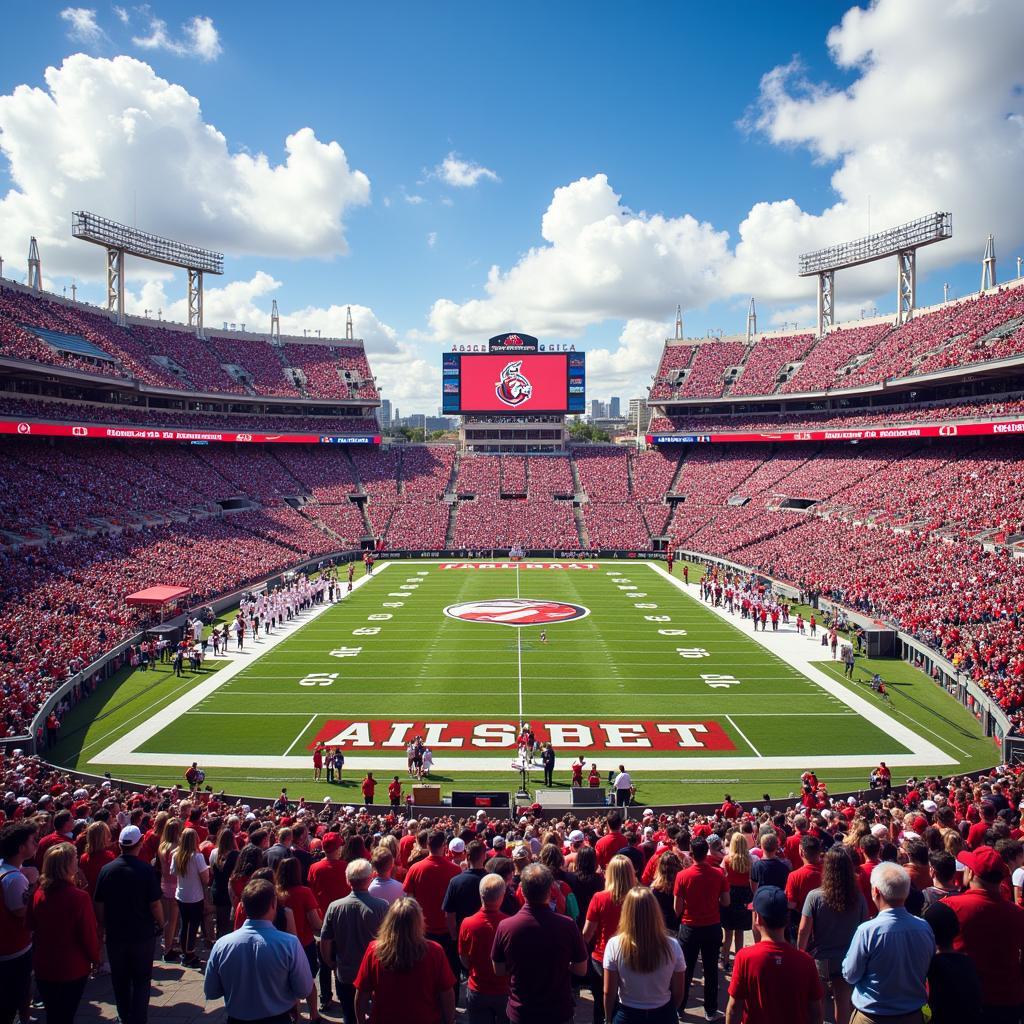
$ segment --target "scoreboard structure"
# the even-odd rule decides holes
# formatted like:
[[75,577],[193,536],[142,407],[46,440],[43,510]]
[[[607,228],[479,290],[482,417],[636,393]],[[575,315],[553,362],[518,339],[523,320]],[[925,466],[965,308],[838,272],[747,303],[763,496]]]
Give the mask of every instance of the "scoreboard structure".
[[586,407],[586,356],[570,345],[541,343],[534,336],[511,332],[493,337],[485,345],[459,345],[442,355],[442,413],[464,417],[461,431],[464,447],[482,451],[542,451],[565,446],[565,416],[583,414]]

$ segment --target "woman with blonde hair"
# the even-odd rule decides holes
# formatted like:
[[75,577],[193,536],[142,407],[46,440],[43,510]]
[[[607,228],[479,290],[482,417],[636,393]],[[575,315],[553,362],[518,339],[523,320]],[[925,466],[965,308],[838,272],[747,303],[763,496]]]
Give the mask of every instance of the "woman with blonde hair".
[[418,901],[404,896],[391,904],[382,922],[376,939],[369,943],[354,982],[356,1019],[374,1024],[445,1024],[454,1020],[456,980],[442,946],[426,938],[423,914]]
[[205,859],[199,851],[198,834],[193,828],[186,828],[181,833],[180,842],[170,859],[170,869],[176,884],[175,897],[179,911],[182,964],[187,967],[200,968],[202,964],[195,951],[198,932],[203,920],[206,888],[209,882],[209,869]]
[[175,896],[176,888],[176,880],[171,871],[171,860],[173,853],[179,842],[182,830],[182,821],[174,816],[165,820],[160,836],[155,862],[160,875],[161,898],[164,914],[163,946],[165,962],[177,962],[180,958],[181,952],[176,943],[178,927],[178,907]]
[[651,890],[638,885],[629,891],[622,903],[618,931],[606,944],[603,957],[603,999],[605,1016],[616,1024],[675,1024],[685,985],[685,960],[678,940],[667,933],[658,901]]
[[43,861],[39,887],[32,897],[30,916],[33,932],[33,963],[37,984],[44,1003],[48,1024],[72,1024],[91,970],[100,960],[100,945],[92,901],[87,892],[77,887],[78,861],[75,847],[62,841],[48,848]]
[[728,969],[730,945],[734,945],[734,952],[738,953],[744,944],[744,933],[753,927],[751,911],[747,909],[752,899],[752,891],[750,881],[751,861],[745,836],[738,831],[732,834],[728,852],[721,865],[726,874],[730,890],[729,905],[720,909],[720,917],[723,930],[723,943],[721,957],[721,966],[723,971]]
[[101,821],[95,821],[87,827],[85,835],[85,848],[79,860],[79,866],[86,881],[90,897],[94,897],[97,877],[103,866],[115,859],[115,854],[111,848],[111,832],[106,823]]
[[605,869],[605,885],[603,890],[594,895],[587,908],[583,936],[585,943],[591,947],[590,968],[586,982],[589,986],[594,1000],[594,1024],[605,1024],[602,968],[605,945],[618,929],[622,904],[627,894],[637,884],[633,863],[626,857],[620,854],[613,857]]

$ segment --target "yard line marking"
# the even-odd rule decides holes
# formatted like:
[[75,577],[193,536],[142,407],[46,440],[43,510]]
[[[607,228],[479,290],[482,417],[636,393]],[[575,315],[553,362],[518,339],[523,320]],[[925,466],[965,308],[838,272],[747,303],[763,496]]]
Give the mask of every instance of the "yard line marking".
[[[523,700],[522,656],[522,629],[517,629],[518,690],[518,701],[519,723],[524,723]],[[519,564],[517,561],[516,566],[516,596],[518,600],[521,596],[520,589],[520,571]]]
[[731,724],[734,729],[747,744],[753,752],[756,757],[760,758],[761,756],[757,749],[743,732],[736,724],[730,715],[725,715],[726,720]]
[[[288,757],[292,750],[316,719],[318,716],[315,712],[309,719],[306,725],[299,733],[292,742],[282,756]],[[202,711],[200,714],[204,714]]]

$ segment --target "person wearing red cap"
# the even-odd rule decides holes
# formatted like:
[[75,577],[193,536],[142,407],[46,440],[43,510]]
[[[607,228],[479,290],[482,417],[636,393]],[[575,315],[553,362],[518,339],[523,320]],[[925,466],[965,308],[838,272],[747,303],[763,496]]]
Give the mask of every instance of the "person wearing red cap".
[[977,971],[982,987],[982,1019],[990,1024],[1020,1021],[1024,1010],[1024,981],[1021,966],[1024,955],[1024,910],[1003,898],[999,888],[1006,872],[1003,861],[998,852],[990,846],[980,846],[972,851],[961,851],[958,857],[965,867],[964,879],[968,889],[963,894],[947,897],[943,902],[954,911],[961,927],[953,948],[969,956]]
[[[313,863],[308,872],[308,885],[316,898],[321,917],[325,917],[331,904],[337,900],[342,899],[350,893],[351,889],[346,877],[346,863],[342,858],[342,836],[336,832],[329,832],[322,839],[322,849],[325,854],[325,858]],[[332,1001],[331,969],[321,962],[319,972],[320,994],[320,1011],[328,1009]]]

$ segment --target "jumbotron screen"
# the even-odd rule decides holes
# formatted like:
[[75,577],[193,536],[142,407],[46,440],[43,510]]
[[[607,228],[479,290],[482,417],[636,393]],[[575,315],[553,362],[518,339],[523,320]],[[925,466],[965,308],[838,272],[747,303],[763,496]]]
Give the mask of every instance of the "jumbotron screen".
[[506,415],[585,413],[585,354],[580,352],[496,352],[492,350],[486,353],[444,353],[443,358],[443,414],[491,413]]

